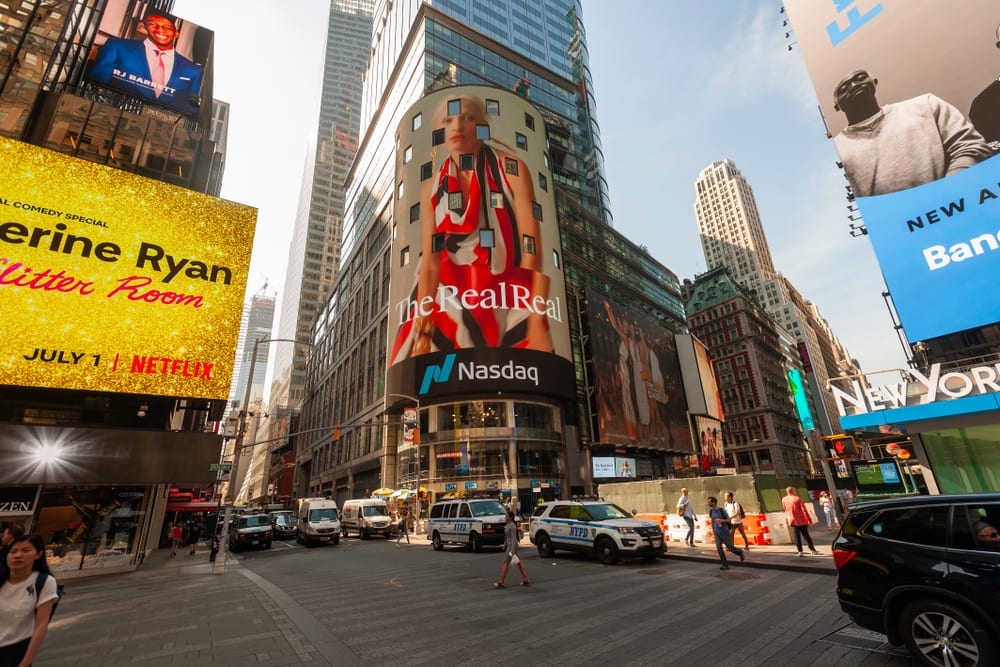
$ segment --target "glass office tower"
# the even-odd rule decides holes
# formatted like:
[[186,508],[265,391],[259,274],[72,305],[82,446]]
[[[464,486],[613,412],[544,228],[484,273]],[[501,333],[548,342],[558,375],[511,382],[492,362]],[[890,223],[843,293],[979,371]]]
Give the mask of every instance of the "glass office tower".
[[[549,497],[583,490],[581,442],[588,440],[584,359],[578,307],[584,287],[596,287],[678,331],[684,328],[677,278],[612,229],[579,2],[564,0],[531,7],[525,2],[377,2],[361,106],[361,132],[358,153],[348,175],[341,261],[335,283],[316,316],[302,411],[302,431],[318,431],[304,437],[297,461],[296,495],[330,495],[339,500],[362,495],[381,486],[424,483],[436,494],[469,489],[498,493],[506,484]],[[392,240],[408,221],[393,219],[393,202],[402,191],[395,181],[395,160],[400,149],[397,129],[411,105],[429,92],[457,85],[486,85],[517,93],[537,108],[545,125],[546,151],[565,252],[567,311],[579,388],[577,400],[559,401],[537,395],[471,396],[465,403],[419,404],[420,447],[397,459],[401,411],[418,403],[417,391],[398,394],[386,393],[387,313]],[[445,459],[461,458],[463,445],[471,458],[481,455],[459,479],[443,474]],[[321,429],[340,423],[336,436]],[[595,248],[602,251],[601,261],[592,261]],[[583,251],[592,259],[577,262]]]

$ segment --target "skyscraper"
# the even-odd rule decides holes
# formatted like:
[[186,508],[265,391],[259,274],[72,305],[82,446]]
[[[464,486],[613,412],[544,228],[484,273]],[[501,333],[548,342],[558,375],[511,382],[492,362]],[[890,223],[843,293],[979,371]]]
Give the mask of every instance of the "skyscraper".
[[[243,404],[248,383],[251,385],[250,402],[262,399],[270,349],[269,345],[256,345],[257,340],[272,338],[272,331],[275,307],[275,295],[267,293],[267,283],[251,299],[246,306],[246,323],[245,332],[241,330],[241,340],[237,351],[239,371],[230,393],[239,404],[239,410],[249,409]],[[253,377],[248,376],[255,348],[257,355],[253,364]]]
[[815,372],[814,398],[822,432],[831,434],[839,431],[836,415],[832,413],[832,396],[827,387],[829,379],[856,372],[857,362],[851,359],[815,305],[803,298],[790,281],[775,270],[752,189],[747,181],[730,159],[715,162],[702,170],[695,182],[696,199],[694,209],[708,270],[726,266],[733,282],[743,287],[771,319],[793,335],[799,344],[803,364],[809,365],[810,361]]
[[[345,198],[344,188],[345,178],[358,148],[362,78],[370,46],[373,0],[331,0],[317,141],[306,165],[306,173],[292,237],[282,298],[277,337],[308,343],[318,307],[333,282],[340,257]],[[276,344],[273,387],[270,398],[270,405],[296,409],[301,401],[308,345]]]
[[[563,0],[536,5],[521,1],[479,3],[454,1],[429,3],[377,1],[361,106],[361,131],[358,152],[348,174],[340,266],[333,286],[321,305],[313,327],[301,426],[305,433],[297,458],[297,496],[327,494],[342,498],[399,481],[413,484],[431,474],[457,474],[484,484],[528,487],[532,474],[545,478],[526,493],[559,493],[560,484],[570,484],[573,493],[583,493],[589,458],[579,443],[591,441],[590,392],[581,379],[576,401],[555,399],[544,392],[497,392],[467,397],[467,402],[420,400],[415,389],[386,387],[389,292],[392,270],[417,259],[420,249],[393,250],[392,241],[412,234],[413,217],[393,215],[399,201],[413,202],[413,189],[397,180],[396,161],[409,162],[402,121],[410,115],[405,132],[428,132],[434,113],[412,111],[416,100],[455,85],[493,86],[499,101],[520,95],[534,106],[520,118],[532,148],[540,147],[550,179],[537,180],[536,188],[555,198],[559,210],[556,222],[564,238],[562,254],[546,247],[546,262],[565,275],[565,312],[558,310],[570,330],[571,359],[580,379],[585,375],[584,288],[591,287],[671,328],[683,329],[683,310],[676,277],[611,228],[579,1]],[[402,408],[419,403],[420,447],[397,453],[397,428]],[[448,450],[448,437],[467,427],[475,430],[467,443]],[[442,477],[436,477],[434,492],[444,492]],[[427,156],[421,153],[414,166],[423,169]],[[510,112],[522,104],[510,102],[504,106]]]

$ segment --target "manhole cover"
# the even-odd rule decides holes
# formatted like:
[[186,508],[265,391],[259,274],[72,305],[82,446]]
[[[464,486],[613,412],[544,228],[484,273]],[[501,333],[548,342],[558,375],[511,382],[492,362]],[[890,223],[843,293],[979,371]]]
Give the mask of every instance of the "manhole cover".
[[644,575],[657,575],[666,574],[668,570],[662,569],[649,569],[645,570],[638,570],[637,573]]

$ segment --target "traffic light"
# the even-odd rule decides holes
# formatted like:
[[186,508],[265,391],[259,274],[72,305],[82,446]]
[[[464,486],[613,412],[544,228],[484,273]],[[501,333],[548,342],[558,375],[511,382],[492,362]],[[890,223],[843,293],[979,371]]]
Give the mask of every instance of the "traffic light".
[[852,458],[858,455],[858,448],[854,437],[846,434],[838,434],[829,436],[823,436],[826,452],[825,451],[827,460]]

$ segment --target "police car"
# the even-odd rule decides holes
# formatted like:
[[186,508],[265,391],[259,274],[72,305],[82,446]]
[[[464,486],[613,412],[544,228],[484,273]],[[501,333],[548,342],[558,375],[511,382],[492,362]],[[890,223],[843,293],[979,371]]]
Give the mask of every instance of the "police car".
[[557,501],[545,503],[537,507],[530,521],[530,540],[543,558],[551,558],[557,549],[596,553],[602,562],[609,565],[615,564],[623,557],[641,557],[648,560],[656,558],[665,552],[662,529],[654,522],[635,519],[632,514],[612,503],[598,500],[579,501]]
[[428,520],[428,532],[435,550],[441,551],[445,543],[457,543],[466,544],[472,552],[479,552],[484,545],[500,546],[504,545],[504,534],[506,519],[504,507],[495,499],[459,499],[436,502],[431,508]]

